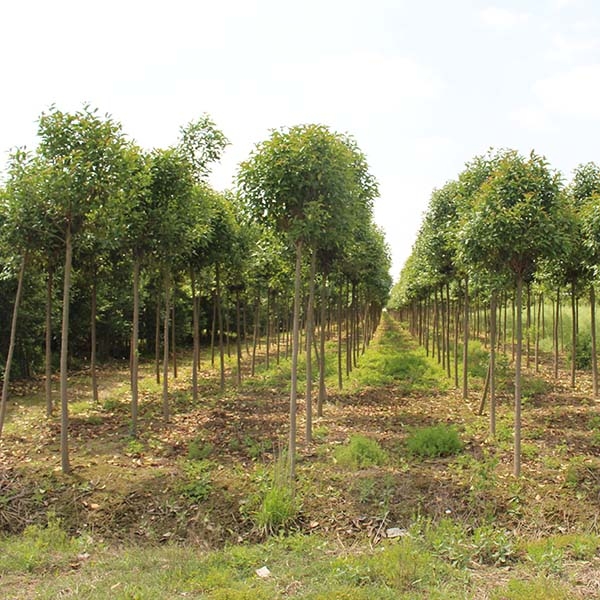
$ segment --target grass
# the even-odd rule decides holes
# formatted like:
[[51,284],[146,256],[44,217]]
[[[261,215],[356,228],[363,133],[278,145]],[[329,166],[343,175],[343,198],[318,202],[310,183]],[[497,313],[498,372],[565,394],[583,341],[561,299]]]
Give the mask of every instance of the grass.
[[336,460],[340,465],[354,469],[359,469],[374,466],[381,466],[387,462],[387,455],[376,441],[361,435],[354,435],[350,437],[348,445],[338,448],[335,454]]
[[408,450],[412,455],[427,458],[450,456],[459,453],[463,448],[463,444],[455,428],[447,426],[446,424],[439,424],[434,426],[416,430],[411,433],[407,440],[407,446]]

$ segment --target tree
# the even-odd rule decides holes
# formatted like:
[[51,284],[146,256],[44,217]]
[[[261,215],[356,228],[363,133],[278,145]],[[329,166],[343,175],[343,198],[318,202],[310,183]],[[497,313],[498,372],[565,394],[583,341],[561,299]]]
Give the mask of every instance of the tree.
[[269,139],[259,144],[247,161],[241,164],[238,180],[240,189],[257,219],[265,219],[277,229],[286,233],[295,251],[294,304],[293,311],[289,457],[291,480],[295,478],[297,378],[301,277],[303,250],[307,247],[313,251],[315,243],[325,234],[334,232],[338,221],[356,197],[371,198],[376,194],[376,185],[365,166],[366,162],[351,139],[332,132],[322,125],[303,125],[274,131]]
[[460,233],[463,254],[466,263],[474,262],[492,272],[510,271],[515,281],[517,314],[516,337],[514,474],[519,477],[521,466],[521,379],[522,357],[522,294],[524,282],[530,281],[539,260],[553,255],[563,242],[560,194],[560,176],[550,170],[545,160],[532,152],[528,159],[513,151],[508,151],[500,157],[493,171],[475,196],[472,209],[462,225]]
[[168,390],[169,340],[170,299],[172,290],[173,274],[178,270],[182,269],[189,254],[193,228],[191,203],[193,199],[193,176],[190,164],[178,150],[174,149],[154,150],[150,157],[149,178],[150,223],[147,233],[152,239],[152,253],[160,272],[164,297],[163,343],[163,389],[162,398],[164,419],[168,421],[170,417]]
[[578,211],[579,221],[581,229],[583,246],[585,250],[584,256],[587,267],[591,271],[588,283],[590,304],[591,320],[592,365],[593,392],[594,397],[598,397],[598,371],[595,309],[596,305],[595,282],[600,264],[600,167],[593,162],[578,166],[575,171],[570,189]]
[[53,106],[39,118],[38,133],[40,137],[39,155],[51,171],[51,178],[62,192],[53,197],[54,209],[61,221],[65,252],[64,267],[62,328],[61,333],[60,381],[61,398],[61,465],[64,473],[70,472],[68,448],[68,398],[67,394],[69,322],[69,314],[73,241],[95,211],[101,210],[111,196],[119,190],[126,174],[124,168],[123,151],[125,143],[121,128],[110,116],[101,117],[87,106],[73,114],[61,112]]

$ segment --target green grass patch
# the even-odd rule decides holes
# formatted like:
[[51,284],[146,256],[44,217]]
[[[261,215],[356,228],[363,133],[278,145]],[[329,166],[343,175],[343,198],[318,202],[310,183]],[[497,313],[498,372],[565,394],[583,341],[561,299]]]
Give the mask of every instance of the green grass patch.
[[335,458],[340,465],[354,469],[358,469],[384,465],[387,461],[387,454],[381,447],[377,441],[362,435],[352,435],[348,444],[338,448],[335,454]]
[[351,388],[374,387],[393,385],[399,388],[402,393],[448,389],[448,383],[446,375],[442,367],[433,360],[427,357],[424,349],[417,346],[411,338],[401,328],[399,324],[393,321],[388,317],[384,317],[381,326],[381,331],[360,359],[358,367],[351,373]]
[[272,535],[288,531],[297,518],[299,510],[299,499],[295,494],[289,479],[287,461],[284,453],[275,462],[270,473],[265,478],[261,490],[253,503],[257,505],[253,512],[254,520],[260,532],[264,535]]
[[464,446],[455,428],[444,424],[439,424],[434,426],[415,430],[409,435],[406,442],[408,451],[413,455],[425,458],[431,458],[448,456],[460,453]]

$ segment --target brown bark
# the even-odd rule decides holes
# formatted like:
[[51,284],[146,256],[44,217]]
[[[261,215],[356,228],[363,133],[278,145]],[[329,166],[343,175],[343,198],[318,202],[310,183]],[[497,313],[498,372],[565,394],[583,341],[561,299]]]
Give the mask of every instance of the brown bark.
[[0,403],[0,436],[1,436],[5,419],[7,404],[10,381],[10,375],[16,339],[16,331],[19,307],[22,294],[24,276],[27,259],[27,252],[22,259],[18,277],[17,289],[13,309],[9,342],[2,387],[2,393]]

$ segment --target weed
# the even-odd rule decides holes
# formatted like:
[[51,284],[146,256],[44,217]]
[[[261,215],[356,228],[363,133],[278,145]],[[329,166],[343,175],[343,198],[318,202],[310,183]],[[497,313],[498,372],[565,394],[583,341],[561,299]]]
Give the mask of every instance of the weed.
[[122,402],[115,398],[107,398],[103,404],[103,409],[108,412],[114,412],[122,409]]
[[411,530],[411,534],[421,540],[427,549],[440,558],[444,559],[454,566],[461,568],[465,567],[469,561],[471,556],[471,551],[469,547],[467,532],[461,524],[450,519],[446,518],[436,523],[426,519],[417,519]]
[[544,572],[547,575],[557,575],[561,573],[563,569],[564,555],[564,549],[556,546],[551,538],[548,539],[538,540],[528,542],[525,546],[525,551],[526,559],[532,563],[536,570]]
[[407,447],[410,453],[416,456],[432,458],[437,457],[447,456],[459,453],[463,448],[463,444],[455,428],[442,424],[426,428],[416,430],[407,438]]
[[255,460],[262,456],[271,449],[271,442],[267,440],[256,440],[248,435],[244,437],[244,444],[249,457]]
[[263,535],[272,535],[286,530],[295,521],[299,509],[297,501],[287,475],[285,454],[283,452],[273,466],[271,477],[267,481],[260,498],[258,507],[254,515],[256,524]]
[[498,529],[491,524],[487,524],[475,529],[472,536],[473,556],[473,561],[483,564],[497,566],[503,565],[513,560],[516,556],[514,544],[507,533]]
[[201,461],[207,459],[211,454],[213,450],[213,446],[210,442],[206,442],[202,436],[199,435],[192,439],[188,445],[187,458],[193,461]]
[[212,490],[211,470],[212,465],[209,461],[204,460],[200,461],[186,461],[183,465],[184,477],[178,489],[182,495],[195,503],[203,502],[208,498]]
[[128,442],[125,449],[125,454],[132,456],[140,456],[144,450],[144,446],[142,442],[135,438],[131,438]]
[[352,468],[359,469],[374,466],[382,466],[387,460],[387,455],[378,443],[379,442],[361,435],[354,435],[350,437],[349,445],[338,448],[335,454],[335,457],[339,464]]
[[570,600],[572,596],[568,588],[557,581],[543,577],[539,577],[530,581],[519,579],[511,579],[505,589],[498,589],[494,591],[491,597],[492,600]]
[[2,549],[2,561],[0,567],[0,573],[7,573],[12,571],[21,572],[29,572],[52,569],[66,560],[65,554],[76,549],[76,544],[62,528],[61,521],[54,513],[49,513],[46,527],[35,525],[28,526],[20,537],[10,538],[4,541],[0,545]]
[[325,425],[320,425],[315,427],[313,431],[313,438],[318,442],[324,442],[329,434],[329,428]]
[[[591,333],[586,331],[578,335],[576,340],[575,365],[577,369],[583,370],[587,370],[591,369],[592,363],[592,344]],[[569,364],[571,362],[573,353],[571,344],[567,351]]]

